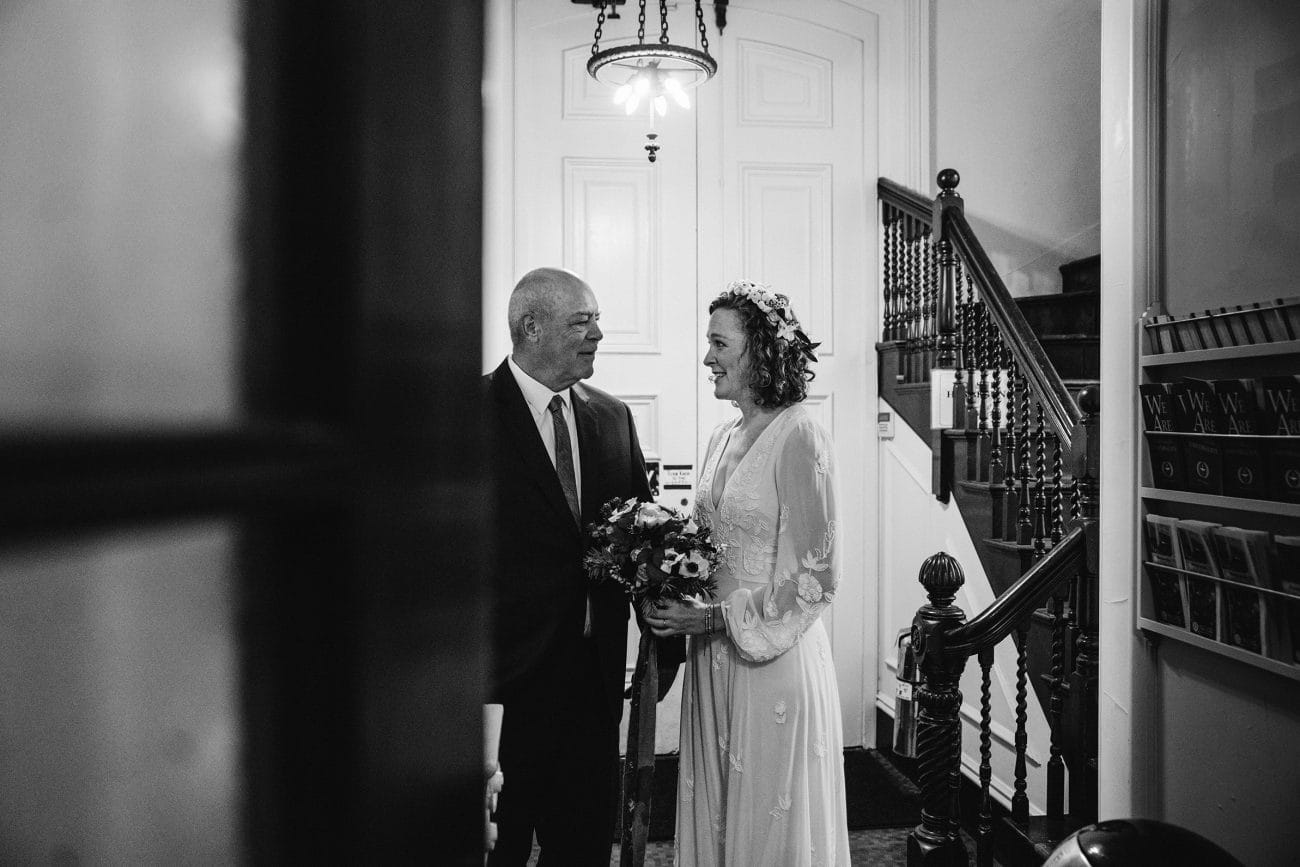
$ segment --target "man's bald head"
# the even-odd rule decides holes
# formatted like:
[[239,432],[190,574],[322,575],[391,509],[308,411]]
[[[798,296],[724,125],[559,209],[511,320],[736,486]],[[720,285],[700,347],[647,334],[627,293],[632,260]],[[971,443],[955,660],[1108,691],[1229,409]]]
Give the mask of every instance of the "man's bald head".
[[603,335],[599,327],[599,310],[595,297],[587,283],[572,272],[558,268],[543,267],[529,272],[517,284],[509,299],[508,318],[515,362],[532,377],[558,391],[592,375],[595,352]]

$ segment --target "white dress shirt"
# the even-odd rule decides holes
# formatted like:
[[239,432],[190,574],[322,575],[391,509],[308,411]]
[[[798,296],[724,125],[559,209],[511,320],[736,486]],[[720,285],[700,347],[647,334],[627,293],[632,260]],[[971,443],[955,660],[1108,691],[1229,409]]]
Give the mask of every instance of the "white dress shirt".
[[510,369],[532,414],[540,436],[553,466],[556,462],[556,450],[554,429],[549,406],[553,397],[558,393],[563,401],[563,413],[572,448],[576,490],[580,504],[582,495],[582,475],[579,442],[572,402],[571,390],[567,388],[560,392],[555,392],[526,373],[510,356],[507,360]]

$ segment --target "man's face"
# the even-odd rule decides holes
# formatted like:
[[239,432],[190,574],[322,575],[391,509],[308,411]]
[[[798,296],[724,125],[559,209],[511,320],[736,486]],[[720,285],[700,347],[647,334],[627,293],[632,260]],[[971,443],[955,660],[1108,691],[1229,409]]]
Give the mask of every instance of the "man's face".
[[557,294],[551,315],[539,318],[539,340],[537,346],[537,358],[541,372],[546,373],[547,379],[538,379],[555,390],[561,390],[593,375],[595,354],[603,334],[599,326],[599,309],[594,295],[588,286],[575,280]]

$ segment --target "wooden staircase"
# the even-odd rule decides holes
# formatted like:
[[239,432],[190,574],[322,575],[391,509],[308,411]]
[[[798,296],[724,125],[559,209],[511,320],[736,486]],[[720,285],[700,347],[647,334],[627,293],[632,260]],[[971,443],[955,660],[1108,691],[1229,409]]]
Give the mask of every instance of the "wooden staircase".
[[[1015,800],[1007,820],[996,823],[988,792],[987,746],[984,742],[979,824],[970,827],[979,844],[978,863],[991,863],[995,842],[1001,864],[1041,864],[1059,839],[1096,818],[1096,673],[1095,560],[1097,499],[1096,422],[1099,362],[1099,256],[1062,265],[1061,293],[1012,300],[965,221],[955,171],[940,174],[940,196],[922,207],[915,194],[881,180],[882,221],[885,225],[885,329],[878,347],[881,397],[933,448],[932,492],[943,502],[955,500],[998,601],[979,617],[981,666],[994,643],[1010,636],[1018,649],[1018,729],[1023,730],[1025,693],[1033,691],[1052,728],[1052,758],[1048,768],[1048,814],[1030,817],[1018,760]],[[956,768],[939,769],[946,759],[917,757],[930,811],[909,842],[909,864],[946,864],[957,848],[942,816],[958,809],[947,801],[944,779],[958,777]],[[952,609],[947,578],[921,575],[933,603],[918,612],[913,635],[930,628],[962,633]],[[955,371],[951,427],[931,429],[931,369]],[[957,688],[950,669],[976,654],[973,645],[930,669],[945,691]],[[933,717],[924,719],[933,743],[953,735]],[[1015,626],[998,612],[1015,609],[1024,615]],[[1069,768],[1069,815],[1065,811],[1065,767]],[[1023,755],[1023,732],[1017,731],[1017,750]]]

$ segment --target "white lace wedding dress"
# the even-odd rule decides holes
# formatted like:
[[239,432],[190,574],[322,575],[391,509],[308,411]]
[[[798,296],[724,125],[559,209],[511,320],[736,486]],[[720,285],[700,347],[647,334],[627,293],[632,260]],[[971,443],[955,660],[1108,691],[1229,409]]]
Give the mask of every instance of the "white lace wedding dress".
[[849,865],[840,705],[828,637],[819,615],[835,595],[840,568],[836,537],[833,455],[829,435],[795,404],[771,422],[736,466],[715,504],[712,490],[718,462],[737,423],[728,422],[715,431],[696,497],[696,518],[727,548],[717,578],[726,624],[725,633],[690,637],[683,691],[675,863],[681,867],[812,867],[816,865]]

